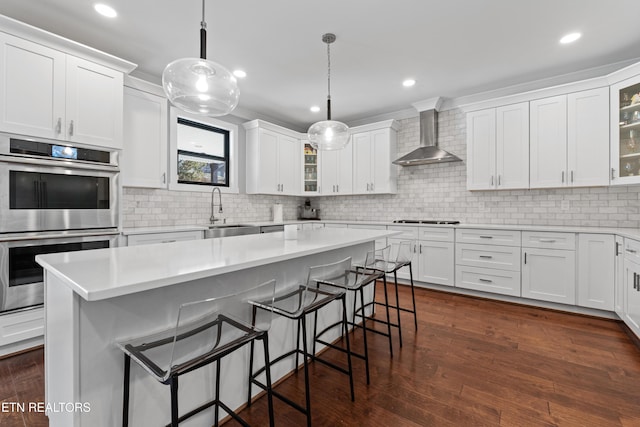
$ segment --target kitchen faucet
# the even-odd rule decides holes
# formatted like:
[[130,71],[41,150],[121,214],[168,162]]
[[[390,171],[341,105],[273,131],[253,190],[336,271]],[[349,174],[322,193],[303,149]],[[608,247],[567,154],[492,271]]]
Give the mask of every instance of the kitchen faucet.
[[215,223],[215,222],[220,220],[220,218],[215,218],[214,211],[214,195],[216,190],[218,191],[219,197],[219,213],[223,213],[223,211],[221,199],[221,192],[219,187],[214,187],[212,191],[211,198],[211,212],[210,223]]

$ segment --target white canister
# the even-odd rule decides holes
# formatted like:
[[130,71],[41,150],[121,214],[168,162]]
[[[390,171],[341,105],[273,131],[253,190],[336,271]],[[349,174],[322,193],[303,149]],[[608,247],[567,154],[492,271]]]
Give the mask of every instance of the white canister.
[[274,204],[272,209],[273,213],[273,222],[278,223],[279,223],[283,222],[283,206],[280,204]]

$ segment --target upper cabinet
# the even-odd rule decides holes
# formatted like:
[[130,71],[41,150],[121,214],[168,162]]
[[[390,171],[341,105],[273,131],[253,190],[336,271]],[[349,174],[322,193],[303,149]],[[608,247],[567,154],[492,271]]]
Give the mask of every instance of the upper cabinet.
[[608,136],[609,122],[608,118],[609,100],[608,87],[590,90],[537,100],[531,102],[531,131],[530,135],[531,169],[530,188],[598,186],[609,185],[609,140]]
[[303,184],[302,189],[303,195],[314,195],[319,194],[320,190],[319,155],[318,150],[314,148],[308,140],[301,140],[300,143],[302,155],[302,163],[303,167],[301,168],[303,176],[302,179]]
[[374,194],[395,193],[397,189],[397,167],[391,163],[396,157],[396,136],[399,125],[394,121],[388,121],[375,124],[352,128],[353,160],[353,194]]
[[0,32],[0,131],[96,145],[113,148],[122,148],[123,112],[123,72],[6,33]]
[[467,157],[468,161],[467,180],[467,189],[472,190],[509,189],[529,188],[529,103],[520,103],[503,107],[493,108],[472,112],[467,115]]
[[168,119],[168,102],[164,96],[130,87],[124,87],[124,145],[121,159],[122,167],[122,181],[124,186],[156,188],[167,188]]
[[611,100],[611,184],[640,184],[640,75],[613,85],[610,92]]
[[353,190],[353,143],[349,143],[346,147],[340,150],[320,151],[320,157],[321,175],[320,194],[325,195],[341,195],[352,194]]
[[300,174],[300,162],[301,143],[298,134],[282,127],[259,120],[255,120],[244,124],[246,131],[246,193],[254,194],[299,195],[301,191]]

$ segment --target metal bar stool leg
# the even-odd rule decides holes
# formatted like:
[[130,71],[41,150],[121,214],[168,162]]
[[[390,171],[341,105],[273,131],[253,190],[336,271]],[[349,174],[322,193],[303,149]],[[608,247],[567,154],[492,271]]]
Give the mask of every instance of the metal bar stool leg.
[[131,359],[129,355],[125,353],[124,358],[124,380],[123,403],[123,418],[122,423],[123,427],[128,427],[129,409],[129,403],[130,381],[130,371]]
[[418,329],[417,314],[415,299],[414,284],[412,270],[412,263],[409,263],[410,280],[411,286],[412,302],[413,306],[413,310],[415,329],[416,330]]
[[307,344],[306,327],[306,315],[302,315],[300,319],[301,321],[303,332],[302,336],[303,346],[303,353],[305,384],[305,398],[306,404],[307,426],[311,427],[311,412],[310,407],[311,405],[310,394],[309,377],[307,352],[308,350]]
[[[363,315],[362,320],[362,325],[364,340],[364,354],[366,374],[367,383],[369,386],[370,382],[369,362],[368,353],[367,335],[366,322],[366,316]],[[360,287],[359,291],[361,303],[361,307],[364,307],[364,294],[363,287]],[[358,299],[354,297],[354,313],[355,311],[355,301]],[[354,325],[355,323],[355,314],[354,316]],[[355,326],[354,329],[355,332]]]
[[[351,399],[353,401],[355,401],[354,385],[353,380],[352,360],[351,355],[349,335],[348,333],[344,334],[346,342],[346,347],[348,366],[348,372],[350,385]],[[346,330],[347,328],[347,316],[346,293],[342,295],[343,319],[343,325]]]
[[[255,341],[251,340],[250,344],[249,375],[248,388],[247,403],[247,407],[251,407],[251,394],[253,382],[252,380],[253,372],[254,349],[254,345]],[[257,307],[253,306],[252,309],[252,324],[255,324]]]
[[385,305],[387,324],[389,344],[390,353],[390,357],[393,357],[392,336],[391,335],[391,323],[390,319],[389,306],[387,286],[386,275],[382,275],[385,301]]
[[[220,364],[221,360],[219,358],[216,362],[216,369],[215,392],[215,401],[219,403],[220,380]],[[214,418],[215,422],[214,427],[218,427],[219,423],[219,404],[216,403],[214,409]]]
[[170,379],[171,401],[171,427],[178,427],[178,417],[179,419],[178,411],[178,377],[173,375]]
[[393,273],[394,275],[395,294],[396,300],[396,305],[397,319],[399,338],[400,347],[404,346],[403,345],[402,340],[402,335],[400,309],[400,305],[398,289],[397,272],[395,269]]
[[274,427],[275,424],[274,419],[273,402],[272,387],[270,369],[269,345],[268,342],[268,335],[266,332],[263,337],[265,370],[266,379],[267,395],[268,403],[269,419],[270,427]]

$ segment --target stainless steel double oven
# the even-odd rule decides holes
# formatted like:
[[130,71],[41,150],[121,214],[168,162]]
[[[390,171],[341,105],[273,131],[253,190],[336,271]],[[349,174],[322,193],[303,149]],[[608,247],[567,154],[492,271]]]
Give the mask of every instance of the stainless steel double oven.
[[118,232],[119,192],[118,152],[67,144],[60,141],[30,138],[0,133],[0,314],[38,305],[43,303],[43,271],[34,259],[37,254],[104,248],[116,245]]

